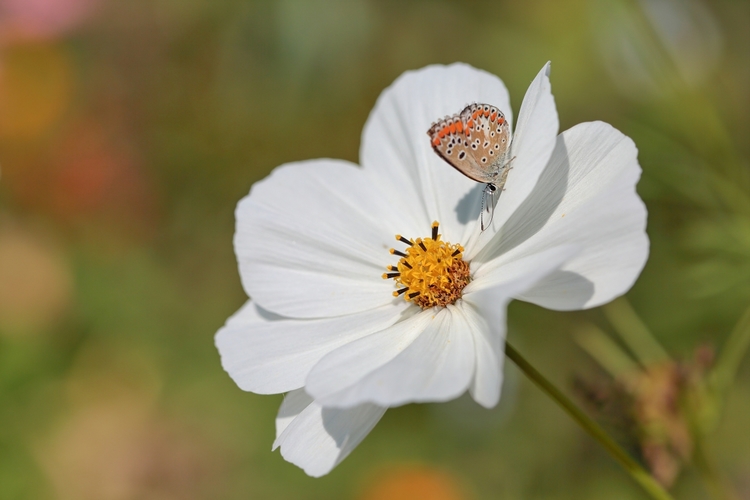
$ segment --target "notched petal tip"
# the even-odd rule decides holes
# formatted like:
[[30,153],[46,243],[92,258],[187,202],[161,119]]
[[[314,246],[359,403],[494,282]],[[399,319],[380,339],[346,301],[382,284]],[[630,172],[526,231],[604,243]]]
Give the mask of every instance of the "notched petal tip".
[[277,419],[277,436],[272,449],[280,448],[281,455],[287,461],[303,469],[306,474],[312,477],[319,477],[327,474],[343,460],[369,433],[385,412],[387,408],[370,405],[363,405],[347,410],[324,408],[305,393],[304,388],[288,393],[281,407]]

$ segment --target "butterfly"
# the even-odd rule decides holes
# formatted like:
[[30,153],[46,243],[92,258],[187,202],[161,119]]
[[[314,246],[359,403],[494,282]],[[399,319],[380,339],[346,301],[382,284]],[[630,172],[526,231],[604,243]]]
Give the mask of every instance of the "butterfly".
[[[432,124],[428,131],[433,149],[439,156],[464,175],[478,182],[486,183],[482,198],[482,205],[480,218],[481,230],[484,231],[493,218],[495,202],[495,193],[503,191],[513,158],[508,159],[512,139],[510,127],[502,112],[494,106],[487,104],[475,103],[467,106],[459,113],[452,116],[448,116]],[[489,215],[489,220],[485,225],[484,216],[485,209]]]

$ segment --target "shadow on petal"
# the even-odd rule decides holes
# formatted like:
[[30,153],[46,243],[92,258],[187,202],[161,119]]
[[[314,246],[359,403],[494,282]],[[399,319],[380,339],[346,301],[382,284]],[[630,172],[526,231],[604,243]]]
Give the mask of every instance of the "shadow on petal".
[[[529,195],[509,218],[494,237],[491,251],[493,256],[504,254],[523,243],[542,229],[562,201],[568,189],[570,168],[568,152],[563,135],[559,135],[551,157],[533,189]],[[515,172],[511,171],[510,176]]]
[[357,407],[347,409],[331,408],[322,408],[322,418],[323,426],[330,437],[335,440],[337,448],[341,449],[348,437],[348,433],[342,433],[339,428],[340,426],[339,422],[342,418],[346,418],[345,414],[355,412]]
[[[570,161],[564,137],[561,133],[557,138],[555,147],[547,164],[529,195],[518,207],[472,259],[478,263],[487,263],[500,256],[509,252],[537,234],[545,225],[561,203],[565,196],[569,185]],[[522,165],[517,165],[508,175],[523,175]],[[496,202],[502,197],[502,192]]]
[[482,192],[484,189],[484,184],[478,184],[468,191],[458,202],[454,210],[460,223],[465,224],[477,219],[481,206],[481,200]]
[[322,408],[322,424],[327,434],[334,440],[339,451],[337,461],[343,460],[369,433],[385,412],[386,408],[369,403],[365,403],[348,409],[336,408]]
[[277,321],[281,320],[288,319],[281,315],[276,314],[261,307],[256,304],[255,305],[258,315],[262,318],[268,321]]
[[[527,296],[520,294],[515,298],[538,304],[542,300],[545,307],[560,310],[583,309],[590,299],[594,296],[595,286],[593,282],[581,275],[572,271],[557,270],[535,284],[532,295]],[[575,298],[575,304],[571,306],[570,301],[571,296]]]

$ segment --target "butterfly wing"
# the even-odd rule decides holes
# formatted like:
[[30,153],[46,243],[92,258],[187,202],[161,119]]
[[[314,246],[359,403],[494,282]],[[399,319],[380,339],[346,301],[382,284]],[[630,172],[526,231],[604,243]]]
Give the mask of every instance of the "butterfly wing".
[[434,151],[449,164],[468,177],[478,182],[495,184],[501,171],[505,169],[506,160],[511,138],[510,128],[502,112],[494,106],[483,104],[473,104],[468,106],[460,113],[434,123],[428,132]]

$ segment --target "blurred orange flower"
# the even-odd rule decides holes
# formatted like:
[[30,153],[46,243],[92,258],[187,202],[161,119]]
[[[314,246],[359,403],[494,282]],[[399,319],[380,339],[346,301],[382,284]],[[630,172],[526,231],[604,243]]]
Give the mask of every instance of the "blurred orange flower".
[[385,470],[376,477],[370,486],[360,498],[364,500],[464,500],[469,498],[462,490],[454,477],[446,471],[436,469],[421,465],[403,465]]
[[52,126],[56,124],[68,107],[73,93],[74,78],[69,55],[61,46],[43,43],[16,44],[2,48],[0,52],[0,138],[14,141],[35,139],[49,131]]

